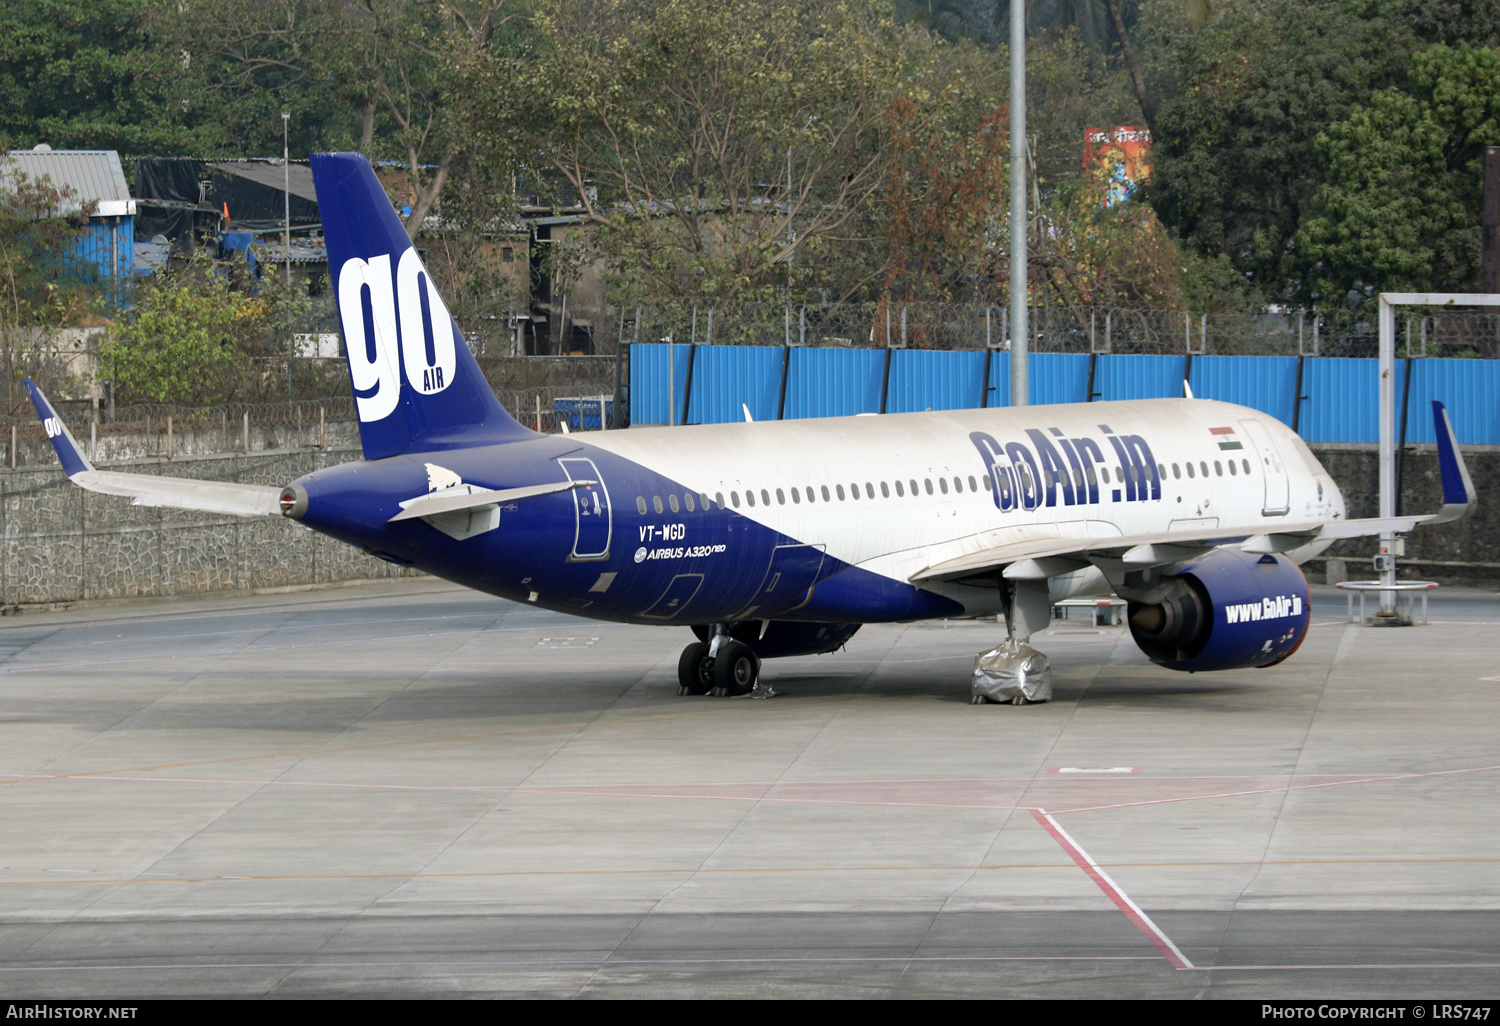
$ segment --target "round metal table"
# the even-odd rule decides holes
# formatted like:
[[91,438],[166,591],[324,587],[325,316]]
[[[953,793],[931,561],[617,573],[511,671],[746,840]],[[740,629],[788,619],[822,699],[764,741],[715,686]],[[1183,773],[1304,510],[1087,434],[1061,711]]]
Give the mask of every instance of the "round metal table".
[[[1389,585],[1376,581],[1345,581],[1334,586],[1345,592],[1347,599],[1347,618],[1349,623],[1363,623],[1366,618],[1366,595],[1372,593],[1397,592],[1397,611],[1399,616],[1400,599],[1403,592],[1408,596],[1407,614],[1410,619],[1417,596],[1421,601],[1421,624],[1428,624],[1428,593],[1439,586],[1437,582],[1423,581],[1399,581]],[[1354,618],[1353,604],[1357,594],[1360,606],[1359,619]]]

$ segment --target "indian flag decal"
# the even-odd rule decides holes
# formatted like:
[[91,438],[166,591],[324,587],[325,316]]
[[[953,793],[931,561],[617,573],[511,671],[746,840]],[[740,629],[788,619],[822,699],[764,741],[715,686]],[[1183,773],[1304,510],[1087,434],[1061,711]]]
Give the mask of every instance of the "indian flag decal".
[[1239,450],[1243,448],[1241,442],[1236,438],[1234,429],[1230,427],[1214,427],[1209,429],[1221,450]]

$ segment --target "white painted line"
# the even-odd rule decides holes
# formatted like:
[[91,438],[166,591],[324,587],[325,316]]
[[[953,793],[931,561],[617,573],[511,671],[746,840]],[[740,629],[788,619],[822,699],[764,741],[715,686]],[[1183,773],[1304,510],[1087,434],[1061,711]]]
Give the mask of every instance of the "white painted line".
[[1191,969],[1196,968],[1161,929],[1150,918],[1066,832],[1044,809],[1031,809],[1033,816],[1138,929],[1148,937],[1176,969]]
[[1102,767],[1098,768],[1076,767],[1050,768],[1047,772],[1057,774],[1131,774],[1141,772],[1141,767]]

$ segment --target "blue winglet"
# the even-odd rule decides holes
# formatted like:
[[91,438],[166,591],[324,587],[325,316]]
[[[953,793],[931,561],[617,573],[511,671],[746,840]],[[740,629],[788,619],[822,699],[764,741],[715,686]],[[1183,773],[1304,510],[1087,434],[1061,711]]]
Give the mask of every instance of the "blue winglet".
[[1440,522],[1458,519],[1471,511],[1477,502],[1477,496],[1468,470],[1463,460],[1450,419],[1442,402],[1434,400],[1432,404],[1435,426],[1435,433],[1443,492],[1443,510],[1428,522]]
[[27,379],[24,383],[51,442],[67,475],[71,478],[84,471],[92,471],[93,467],[85,457],[66,426],[35,382]]

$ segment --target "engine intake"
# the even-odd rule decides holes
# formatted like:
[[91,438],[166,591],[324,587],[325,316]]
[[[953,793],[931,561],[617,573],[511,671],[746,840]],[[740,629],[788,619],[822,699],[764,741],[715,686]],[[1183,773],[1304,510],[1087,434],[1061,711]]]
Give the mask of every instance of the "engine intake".
[[1305,577],[1297,565],[1283,555],[1260,555],[1222,548],[1197,559],[1177,564],[1151,587],[1132,594],[1129,588],[1121,589],[1128,601],[1127,621],[1137,646],[1154,662],[1172,669],[1192,671],[1272,666],[1288,657],[1300,646],[1310,623],[1309,593]]

